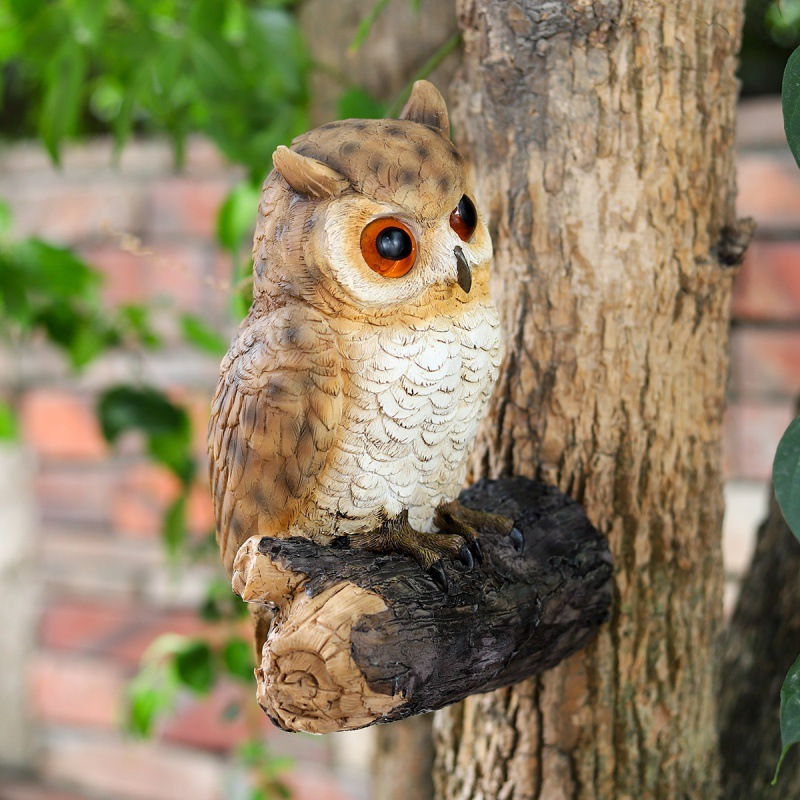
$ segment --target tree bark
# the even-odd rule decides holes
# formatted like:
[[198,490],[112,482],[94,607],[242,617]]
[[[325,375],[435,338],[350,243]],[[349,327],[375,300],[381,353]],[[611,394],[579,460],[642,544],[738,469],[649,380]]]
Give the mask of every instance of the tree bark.
[[439,799],[514,800],[541,798],[712,798],[719,795],[716,692],[722,608],[720,445],[731,283],[747,230],[735,220],[733,143],[736,63],[743,3],[730,0],[457,0],[465,47],[463,72],[455,89],[454,126],[459,147],[473,164],[478,202],[490,219],[495,248],[494,295],[500,310],[508,350],[491,408],[473,456],[473,477],[518,474],[546,480],[578,499],[609,541],[615,562],[615,600],[611,621],[590,649],[539,677],[436,713],[437,754],[434,778]]
[[800,760],[796,752],[791,752],[783,763],[777,788],[769,786],[781,749],[780,720],[780,691],[784,678],[800,652],[800,546],[787,526],[773,496],[768,519],[759,527],[756,551],[748,571],[742,582],[741,592],[726,636],[720,713],[723,795],[726,800],[770,800],[800,796]]

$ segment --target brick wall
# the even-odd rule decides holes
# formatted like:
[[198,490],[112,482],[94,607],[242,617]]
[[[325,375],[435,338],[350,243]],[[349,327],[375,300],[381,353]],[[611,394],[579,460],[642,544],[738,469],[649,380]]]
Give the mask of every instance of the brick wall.
[[[38,578],[44,609],[29,686],[41,733],[40,772],[45,784],[126,800],[233,797],[241,777],[232,772],[226,753],[244,734],[243,723],[224,721],[224,709],[243,698],[238,687],[224,685],[207,702],[185,700],[156,743],[132,744],[118,732],[121,692],[148,643],[162,631],[196,632],[202,628],[192,609],[208,576],[208,569],[185,569],[176,577],[165,563],[158,537],[160,515],[176,489],[168,475],[148,464],[135,440],[124,440],[112,454],[104,444],[91,409],[98,388],[140,374],[190,403],[197,425],[197,453],[203,453],[202,435],[218,364],[181,344],[171,328],[169,308],[187,309],[220,326],[227,322],[229,264],[212,243],[216,208],[236,176],[204,142],[193,141],[184,173],[173,174],[168,147],[148,141],[127,148],[118,167],[111,166],[110,144],[103,141],[69,151],[60,173],[32,146],[17,146],[0,154],[0,196],[11,202],[19,234],[33,233],[77,248],[106,275],[105,296],[109,302],[158,301],[166,311],[158,319],[170,345],[142,361],[123,355],[110,356],[76,379],[54,353],[35,345],[21,361],[6,353],[0,355],[0,386],[19,379],[24,385],[21,409],[25,439],[37,457],[35,484],[40,513]],[[735,288],[729,409],[726,416],[725,459],[727,477],[726,561],[732,588],[750,553],[754,522],[762,512],[772,456],[800,389],[800,175],[783,142],[778,103],[755,101],[742,108],[740,130],[739,213],[755,217],[760,226]],[[315,739],[284,734],[264,724],[269,745],[298,759],[292,778],[299,798],[352,798],[364,796],[363,762],[357,759],[346,783],[335,777],[334,763],[352,763],[352,753],[363,751],[363,735],[351,734]],[[207,494],[198,490],[191,506],[192,528],[199,536],[212,524]],[[1,798],[35,800],[31,790],[6,784],[0,791]],[[141,238],[145,255],[120,246],[121,233]],[[335,759],[332,747],[351,756]]]

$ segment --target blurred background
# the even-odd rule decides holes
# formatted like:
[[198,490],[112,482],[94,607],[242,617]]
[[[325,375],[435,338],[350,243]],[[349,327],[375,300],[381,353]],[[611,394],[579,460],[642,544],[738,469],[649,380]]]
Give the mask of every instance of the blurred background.
[[[372,731],[318,737],[282,733],[255,706],[247,618],[218,568],[205,466],[205,425],[220,358],[249,303],[249,251],[259,187],[276,146],[331,118],[396,115],[414,78],[428,77],[445,90],[458,65],[460,43],[452,3],[426,0],[0,0],[0,609],[0,800],[176,800],[367,799]],[[779,95],[784,61],[800,40],[800,0],[748,1],[738,133],[739,215],[755,217],[759,227],[736,283],[726,435],[726,602],[729,608],[752,552],[755,528],[766,510],[771,460],[800,390],[800,174],[784,142]]]

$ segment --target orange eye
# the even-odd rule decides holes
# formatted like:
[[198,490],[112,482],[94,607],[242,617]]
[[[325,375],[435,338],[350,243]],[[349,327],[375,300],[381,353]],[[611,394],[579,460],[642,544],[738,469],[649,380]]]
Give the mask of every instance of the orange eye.
[[416,258],[416,245],[413,235],[406,225],[393,218],[379,218],[369,223],[362,232],[360,241],[361,251],[368,266],[374,271],[385,277],[395,278],[405,276],[414,265]]
[[478,219],[476,209],[472,201],[465,195],[463,195],[458,205],[453,211],[450,216],[450,226],[464,242],[468,241],[474,233],[477,226]]

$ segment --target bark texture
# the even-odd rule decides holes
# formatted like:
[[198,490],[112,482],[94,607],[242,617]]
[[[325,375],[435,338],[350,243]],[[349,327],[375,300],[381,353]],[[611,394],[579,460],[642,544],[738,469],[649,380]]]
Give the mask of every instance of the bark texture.
[[781,749],[780,722],[780,690],[786,674],[800,652],[800,546],[788,528],[773,497],[768,518],[759,529],[755,554],[743,582],[738,602],[726,635],[720,715],[723,784],[724,800],[766,800],[800,797],[800,760],[795,749],[787,755],[782,767],[777,788],[769,786]]
[[456,139],[475,169],[478,200],[489,217],[495,246],[494,286],[509,353],[473,460],[474,476],[516,474],[545,479],[578,499],[609,541],[615,562],[615,600],[611,621],[590,649],[537,678],[437,713],[436,797],[447,799],[714,798],[720,789],[717,738],[718,643],[722,615],[720,430],[726,372],[730,286],[746,232],[735,220],[733,142],[736,64],[742,4],[733,0],[513,0],[458,0],[465,45],[463,72],[454,90]]

